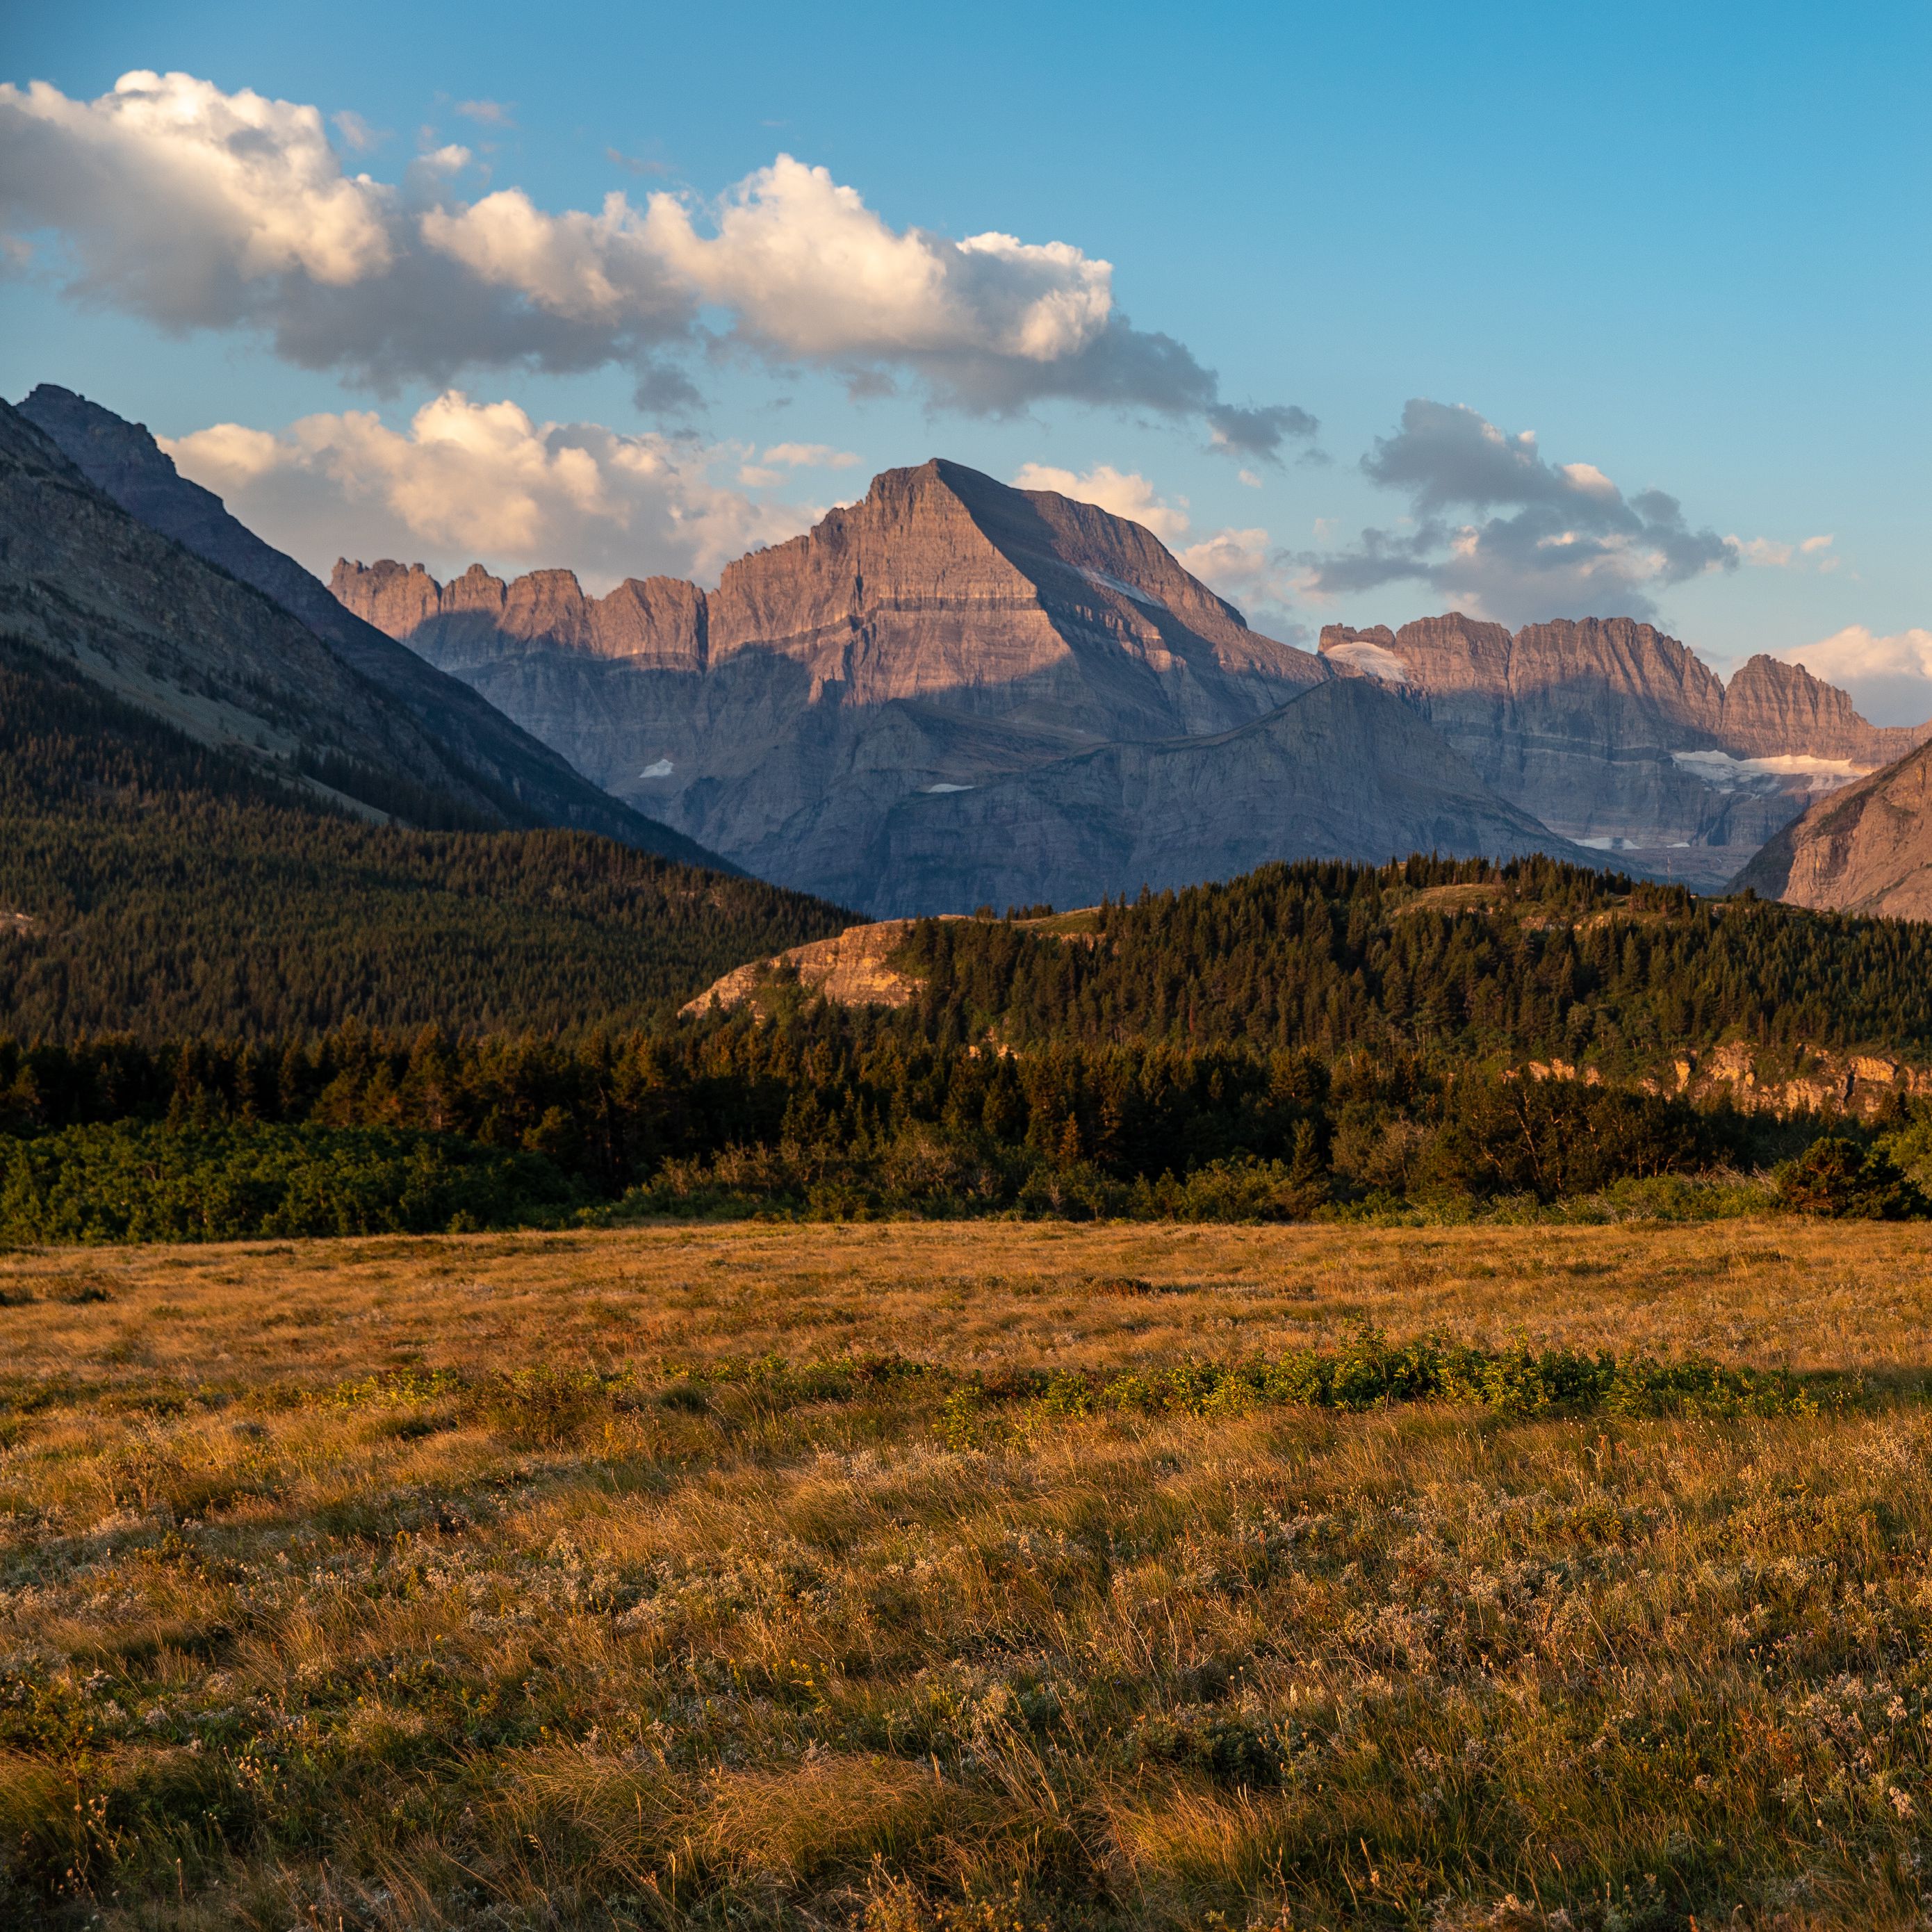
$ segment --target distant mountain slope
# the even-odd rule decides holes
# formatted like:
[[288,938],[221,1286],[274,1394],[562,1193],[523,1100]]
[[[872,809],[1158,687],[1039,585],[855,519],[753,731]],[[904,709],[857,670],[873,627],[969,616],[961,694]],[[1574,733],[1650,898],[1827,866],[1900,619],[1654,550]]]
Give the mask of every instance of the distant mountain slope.
[[1112,744],[1078,752],[962,790],[901,800],[848,873],[848,898],[870,880],[868,902],[886,914],[1049,902],[1066,906],[1231,878],[1280,856],[1289,844],[1298,858],[1390,860],[1417,852],[1508,858],[1540,852],[1588,859],[1496,794],[1419,719],[1356,680],[1335,680],[1238,730],[1211,737]]
[[1856,713],[1847,694],[1796,667],[1760,655],[1725,683],[1679,642],[1629,618],[1556,621],[1509,631],[1454,613],[1390,628],[1324,628],[1320,652],[1335,669],[1370,679],[1407,699],[1504,796],[1559,832],[1650,872],[1714,886],[1813,799],[1902,756],[1932,730],[1874,727]]
[[580,826],[691,863],[721,866],[726,862],[674,830],[633,811],[584,778],[560,756],[510,721],[462,680],[448,676],[347,610],[317,579],[235,519],[213,494],[182,477],[148,431],[70,391],[44,383],[18,405],[20,414],[42,431],[89,481],[139,521],[265,594],[326,641],[342,662],[404,708],[422,730],[495,797],[506,821]]
[[1919,920],[1932,919],[1932,745],[1925,745],[1858,783],[1820,801],[1774,836],[1732,881],[1734,891],[1751,888],[1762,896],[1806,907]]
[[[587,598],[568,572],[540,572],[506,584],[477,567],[448,585],[397,563],[338,564],[331,586],[349,607],[467,680],[596,780],[760,874],[880,912],[958,910],[982,896],[1072,899],[1166,880],[1318,850],[1381,860],[1410,845],[1419,826],[1453,824],[1459,850],[1496,828],[1508,852],[1539,836],[1389,694],[1361,685],[1348,700],[1350,762],[1335,762],[1337,741],[1294,704],[1333,676],[1320,658],[1258,634],[1139,525],[1053,493],[1018,490],[956,464],[940,460],[876,476],[862,502],[832,512],[809,533],[728,566],[716,592],[657,578]],[[1352,755],[1379,733],[1401,759]]]
[[313,788],[174,728],[148,706],[123,700],[69,662],[0,638],[0,1035],[58,1039],[98,1032],[249,1040],[314,1033],[352,1022],[383,1028],[580,1032],[655,1023],[735,964],[840,930],[849,914],[759,882],[698,870],[586,833],[569,831],[426,832],[371,824],[329,806]]

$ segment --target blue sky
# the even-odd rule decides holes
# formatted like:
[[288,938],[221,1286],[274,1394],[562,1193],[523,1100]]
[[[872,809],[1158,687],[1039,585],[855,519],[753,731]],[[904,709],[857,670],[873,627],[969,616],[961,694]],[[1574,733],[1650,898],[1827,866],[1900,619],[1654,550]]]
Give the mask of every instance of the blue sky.
[[[0,222],[16,242],[0,296],[0,392],[58,380],[146,421],[254,522],[323,569],[335,551],[578,566],[590,578],[716,565],[860,489],[873,470],[943,452],[1001,476],[1066,483],[1143,515],[1200,570],[1277,634],[1478,606],[1502,619],[1637,610],[1720,662],[1764,648],[1839,676],[1876,716],[1932,716],[1932,590],[1926,560],[1928,225],[1932,9],[1898,7],[872,8],[188,4],[67,5],[9,22],[3,77],[62,96],[0,99]],[[312,229],[266,256],[193,200],[89,104],[138,69],[194,76],[208,113],[243,92],[320,110],[337,163],[389,225],[346,268]],[[909,297],[878,324],[836,259],[835,217],[876,241],[892,275],[946,274],[944,327]],[[387,362],[376,374],[332,347],[378,314]],[[566,318],[542,278],[586,260],[585,292]],[[400,250],[435,272],[406,328]],[[513,190],[531,216],[515,232],[474,212]],[[825,175],[745,189],[784,154]],[[652,196],[683,196],[682,224],[644,231]],[[764,222],[719,243],[734,194]],[[952,247],[988,232],[1016,238],[1017,254]],[[614,189],[631,225],[592,230]],[[287,220],[322,220],[318,189]],[[1155,336],[1184,359],[1154,368]]]

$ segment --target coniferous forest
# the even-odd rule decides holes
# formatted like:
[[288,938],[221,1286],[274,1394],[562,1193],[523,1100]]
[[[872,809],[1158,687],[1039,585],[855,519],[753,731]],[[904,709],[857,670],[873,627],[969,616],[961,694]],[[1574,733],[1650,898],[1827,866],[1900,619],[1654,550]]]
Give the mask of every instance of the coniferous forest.
[[727,969],[842,928],[839,910],[761,883],[701,872],[569,831],[426,831],[370,822],[182,734],[22,652],[0,669],[0,1229],[10,1239],[172,1238],[485,1226],[658,1212],[1017,1213],[1236,1218],[1541,1210],[1587,1198],[1655,1211],[1713,1211],[1774,1174],[1791,1200],[1825,1212],[1916,1213],[1932,1138],[1903,1097],[1858,1121],[1692,1103],[1666,1077],[1674,1057],[1742,1041],[1768,1066],[1856,1048],[1919,1062],[1932,1050],[1932,930],[1742,900],[1719,902],[1549,861],[1274,865],[1238,880],[1084,910],[917,923],[895,962],[918,990],[902,1009],[839,1008],[777,973],[752,1008],[681,1018],[677,1009]]

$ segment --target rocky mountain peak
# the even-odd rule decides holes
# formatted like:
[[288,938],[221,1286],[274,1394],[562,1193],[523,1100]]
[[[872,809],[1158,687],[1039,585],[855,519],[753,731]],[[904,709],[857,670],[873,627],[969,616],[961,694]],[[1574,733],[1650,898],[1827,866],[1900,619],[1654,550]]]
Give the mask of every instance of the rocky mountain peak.
[[1557,620],[1509,630],[1454,612],[1390,628],[1327,626],[1319,640],[1322,658],[1341,674],[1374,679],[1420,710],[1501,794],[1567,836],[1700,885],[1717,886],[1814,796],[1899,758],[1932,730],[1876,728],[1858,716],[1847,695],[1797,667],[1760,655],[1725,682],[1684,645],[1650,624],[1628,616]]
[[1151,532],[1126,519],[1054,493],[1018,490],[965,466],[938,459],[878,474],[859,502],[831,511],[810,532],[732,562],[713,592],[665,578],[628,580],[606,597],[587,597],[569,572],[535,572],[504,584],[477,565],[447,586],[398,566],[338,564],[331,586],[345,604],[451,669],[540,650],[586,654],[637,665],[716,672],[742,655],[787,661],[803,674],[806,701],[872,704],[1006,691],[1034,716],[1094,736],[1147,736],[1232,726],[1327,675],[1318,658],[1252,632],[1239,612],[1185,570]]
[[[145,428],[57,385],[41,385],[20,405],[17,418],[44,436],[91,486],[142,527],[252,589],[296,622],[296,634],[326,648],[322,661],[298,680],[312,700],[328,690],[330,656],[439,748],[463,788],[477,788],[485,809],[514,820],[586,826],[670,855],[715,863],[715,857],[608,797],[459,680],[445,675],[352,611],[309,572],[232,517],[217,496],[182,476]],[[390,563],[370,574],[398,626],[418,620],[439,598],[428,573]],[[262,635],[265,656],[293,664],[308,660],[268,628]],[[436,760],[417,750],[407,760],[416,778],[427,778]]]

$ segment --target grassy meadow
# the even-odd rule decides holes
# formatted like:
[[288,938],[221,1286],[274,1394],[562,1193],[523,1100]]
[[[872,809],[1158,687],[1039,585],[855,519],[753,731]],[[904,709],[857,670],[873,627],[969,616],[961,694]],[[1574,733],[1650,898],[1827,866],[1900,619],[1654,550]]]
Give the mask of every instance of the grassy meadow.
[[[117,1928],[862,1925],[879,1932],[1018,1932],[1037,1927],[1908,1927],[1932,1907],[1932,1276],[1922,1229],[1782,1220],[1666,1227],[1397,1228],[765,1225],[0,1255],[0,1923]],[[1431,1372],[1368,1334],[1450,1345]]]

